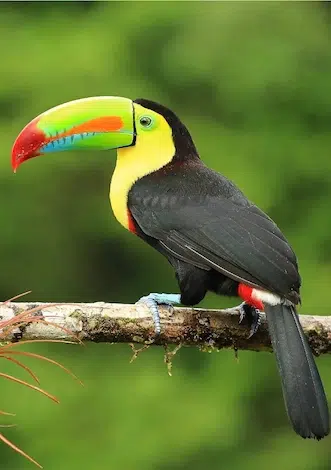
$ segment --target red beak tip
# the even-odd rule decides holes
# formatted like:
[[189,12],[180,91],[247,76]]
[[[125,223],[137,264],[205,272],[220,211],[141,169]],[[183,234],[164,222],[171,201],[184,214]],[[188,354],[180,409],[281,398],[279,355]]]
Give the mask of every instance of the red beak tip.
[[16,173],[17,169],[19,165],[19,163],[17,157],[12,154],[12,157],[11,164],[13,172]]
[[32,121],[24,128],[16,139],[12,148],[12,168],[15,174],[20,165],[25,161],[35,156],[39,155],[38,150],[47,140],[44,132],[36,127],[39,117]]

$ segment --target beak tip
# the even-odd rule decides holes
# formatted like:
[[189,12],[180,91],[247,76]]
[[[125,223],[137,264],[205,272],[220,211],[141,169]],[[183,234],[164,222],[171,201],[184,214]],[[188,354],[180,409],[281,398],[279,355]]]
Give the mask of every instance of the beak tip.
[[21,151],[18,145],[18,140],[17,138],[12,149],[11,158],[11,166],[14,173],[16,173],[17,170],[20,164],[23,160],[24,152],[23,153],[21,148]]
[[14,173],[16,173],[18,167],[18,163],[16,153],[14,151],[14,147],[13,149],[11,159],[11,166]]
[[45,141],[45,137],[44,133],[40,130],[36,128],[36,123],[38,118],[36,118],[24,128],[16,139],[14,143],[12,148],[11,159],[11,164],[14,174],[20,165],[25,161],[33,157],[38,155],[38,151],[40,147]]
[[19,165],[15,162],[16,163],[12,162],[12,170],[15,175],[17,171]]

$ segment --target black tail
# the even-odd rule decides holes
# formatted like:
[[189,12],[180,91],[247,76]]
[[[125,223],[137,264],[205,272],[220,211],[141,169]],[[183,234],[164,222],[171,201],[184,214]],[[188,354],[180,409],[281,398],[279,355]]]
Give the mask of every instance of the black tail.
[[321,379],[310,348],[300,323],[294,307],[281,304],[276,306],[264,305],[272,344],[281,377],[284,398],[288,415],[296,432],[304,438],[313,438],[320,439],[330,433],[328,405]]

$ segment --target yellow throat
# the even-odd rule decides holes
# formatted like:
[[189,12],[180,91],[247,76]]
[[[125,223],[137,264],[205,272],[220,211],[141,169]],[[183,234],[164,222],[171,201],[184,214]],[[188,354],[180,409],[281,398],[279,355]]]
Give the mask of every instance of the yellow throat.
[[[166,120],[156,112],[149,110],[138,104],[134,104],[135,110],[135,122],[137,135],[135,146],[121,148],[117,150],[117,160],[115,170],[111,181],[110,190],[110,200],[113,212],[119,223],[127,229],[129,229],[128,209],[127,203],[129,191],[137,180],[161,168],[171,161],[175,153],[175,148],[170,127]],[[142,128],[139,123],[140,117],[146,114],[154,116],[155,124],[152,129],[147,130]]]

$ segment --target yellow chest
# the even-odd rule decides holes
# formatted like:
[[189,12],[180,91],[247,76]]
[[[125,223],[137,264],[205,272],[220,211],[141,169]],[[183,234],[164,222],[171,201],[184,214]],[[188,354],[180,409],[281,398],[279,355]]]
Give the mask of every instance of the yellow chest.
[[135,146],[118,149],[116,167],[111,181],[110,190],[110,200],[113,212],[119,223],[129,230],[128,203],[128,194],[134,183],[139,179],[161,168],[172,160],[175,150],[172,139],[161,139],[157,142],[154,141],[152,147],[150,141],[143,139],[137,139],[141,142],[137,142]]
[[130,189],[130,186],[127,184],[124,185],[122,181],[114,174],[111,182],[110,191],[110,196],[111,206],[114,214],[119,223],[127,229],[129,229],[129,222],[127,204],[127,196]]
[[119,223],[127,229],[129,229],[128,207],[127,203],[128,199],[128,194],[135,181],[140,177],[139,167],[137,169],[134,161],[130,156],[130,152],[127,156],[122,151],[127,149],[122,149],[118,153],[116,167],[111,182],[109,195],[112,209],[115,216]]

